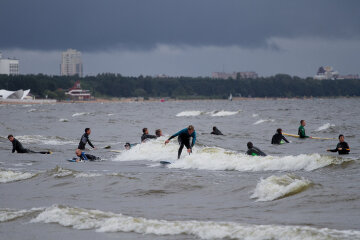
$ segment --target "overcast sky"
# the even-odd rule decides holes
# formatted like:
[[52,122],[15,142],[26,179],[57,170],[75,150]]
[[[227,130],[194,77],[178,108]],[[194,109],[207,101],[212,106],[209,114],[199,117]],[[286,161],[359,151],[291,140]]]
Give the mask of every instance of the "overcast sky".
[[92,75],[105,72],[111,72],[134,76],[164,74],[175,76],[210,76],[213,71],[255,71],[264,76],[285,73],[302,77],[314,75],[320,65],[331,65],[342,74],[360,73],[360,1],[310,0],[295,1],[289,0],[250,0],[246,1],[234,0],[53,0],[0,0],[0,50],[4,57],[15,57],[20,59],[20,70],[22,74],[33,73],[60,74],[61,51],[72,48],[82,51],[85,75]]

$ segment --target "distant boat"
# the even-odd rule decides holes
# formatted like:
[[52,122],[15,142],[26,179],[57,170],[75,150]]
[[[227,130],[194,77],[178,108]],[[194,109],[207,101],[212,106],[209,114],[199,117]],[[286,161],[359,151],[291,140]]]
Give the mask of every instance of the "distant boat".
[[232,94],[230,93],[228,100],[231,101],[232,101]]

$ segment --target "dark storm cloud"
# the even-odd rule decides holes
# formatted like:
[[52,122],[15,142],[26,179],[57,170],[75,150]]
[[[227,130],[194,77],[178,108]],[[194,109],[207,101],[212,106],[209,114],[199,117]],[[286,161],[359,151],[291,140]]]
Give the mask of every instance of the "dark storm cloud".
[[282,37],[291,38],[306,37],[340,39],[359,39],[360,33],[360,1],[336,1],[332,0],[322,1],[296,1],[284,0],[240,1],[226,0],[222,1],[206,0],[130,0],[126,1],[114,0],[99,1],[89,0],[2,0],[0,4],[0,48],[6,49],[13,48],[45,50],[56,50],[68,48],[73,48],[90,51],[109,49],[116,47],[146,49],[151,48],[160,43],[166,44],[200,46],[208,45],[223,46],[235,45],[248,48],[268,46],[267,39],[274,37]]

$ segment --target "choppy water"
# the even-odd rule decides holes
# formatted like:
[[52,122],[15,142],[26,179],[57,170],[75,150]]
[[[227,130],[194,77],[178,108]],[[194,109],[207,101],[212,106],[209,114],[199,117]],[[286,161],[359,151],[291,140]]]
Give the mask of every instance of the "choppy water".
[[[90,103],[39,105],[0,105],[0,239],[223,239],[360,239],[360,152],[359,127],[360,99],[312,99],[306,100],[189,101],[182,102],[116,103]],[[123,150],[124,142],[139,143],[142,128],[147,126],[152,134],[159,127],[167,136],[189,125],[193,124],[198,134],[198,140],[192,156],[184,153],[180,160],[176,160],[178,147],[176,139],[164,146],[165,137],[143,144],[139,144],[129,151],[113,152],[102,147],[109,145],[115,150]],[[344,134],[351,148],[351,155],[343,157],[327,152],[327,148],[335,148],[338,140],[319,140],[288,138],[292,143],[273,147],[269,142],[278,127],[289,133],[297,133],[299,119],[307,120],[306,130],[308,135],[323,137],[337,137],[340,133]],[[105,159],[100,162],[70,163],[64,160],[72,157],[85,127],[92,127],[91,140],[99,149],[89,152]],[[51,155],[23,154],[11,154],[11,144],[5,137],[11,133],[20,140],[25,147],[35,150],[50,150],[55,153]],[[265,158],[244,156],[247,141],[251,141],[269,155]],[[214,136],[209,134],[215,124],[226,136]],[[171,161],[171,165],[164,167],[158,163],[162,160]]]

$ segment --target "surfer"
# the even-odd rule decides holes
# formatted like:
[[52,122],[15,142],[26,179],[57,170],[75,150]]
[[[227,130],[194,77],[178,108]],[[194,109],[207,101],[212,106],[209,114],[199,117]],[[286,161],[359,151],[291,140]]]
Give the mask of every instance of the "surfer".
[[11,143],[12,142],[13,147],[12,152],[13,154],[16,150],[17,153],[35,153],[46,154],[50,154],[53,152],[47,151],[43,151],[37,152],[24,148],[20,142],[20,141],[17,140],[12,134],[8,135],[8,139]]
[[248,150],[246,153],[247,155],[258,156],[268,156],[258,148],[252,145],[254,144],[252,142],[248,142],[247,144]]
[[126,150],[129,150],[133,147],[137,145],[137,143],[132,144],[131,145],[128,141],[124,146]]
[[84,161],[86,160],[91,161],[100,160],[100,158],[90,154],[87,154],[79,149],[75,149],[77,150],[75,152],[77,157],[76,162],[83,160]]
[[[178,137],[178,141],[180,145],[178,152],[178,159],[180,158],[184,145],[185,145],[189,154],[192,152],[192,148],[194,145],[196,141],[196,131],[195,131],[193,126],[191,125],[190,125],[186,128],[181,130],[173,135],[167,140],[166,139],[165,144],[169,143],[171,139],[176,137],[177,135]],[[190,145],[190,137],[192,137],[192,142]]]
[[280,144],[284,143],[285,140],[286,143],[290,143],[289,142],[282,134],[282,130],[280,127],[278,130],[277,128],[277,133],[274,135],[273,136],[271,142],[271,144]]
[[212,130],[211,134],[218,135],[225,135],[223,134],[222,133],[215,125],[213,128],[213,132]]
[[154,139],[158,138],[154,135],[150,135],[147,128],[143,128],[143,135],[141,137],[141,142],[145,142],[145,140],[150,139]]
[[306,135],[305,130],[306,123],[305,120],[301,120],[300,123],[300,125],[298,129],[298,134],[300,138],[313,138],[311,137]]
[[347,142],[344,141],[344,135],[340,134],[339,137],[339,142],[336,147],[335,149],[329,149],[326,151],[333,152],[338,152],[340,155],[345,154],[349,154],[350,150],[350,148]]
[[160,137],[163,136],[162,131],[161,129],[157,129],[155,132],[156,137]]
[[85,150],[85,147],[86,143],[89,143],[90,146],[95,149],[95,148],[89,139],[89,135],[91,134],[91,129],[89,128],[85,128],[85,132],[82,136],[79,143],[78,148],[78,149],[83,150]]

